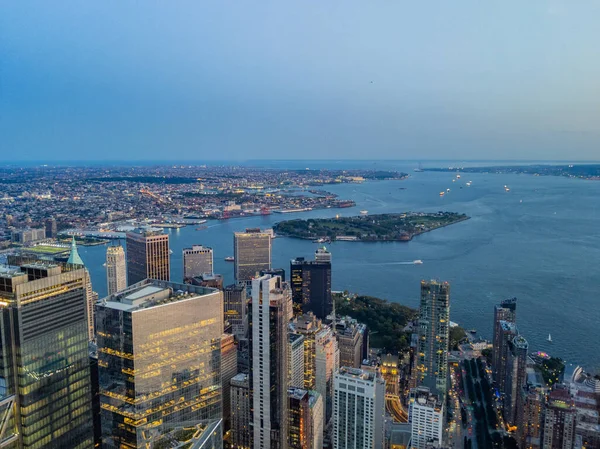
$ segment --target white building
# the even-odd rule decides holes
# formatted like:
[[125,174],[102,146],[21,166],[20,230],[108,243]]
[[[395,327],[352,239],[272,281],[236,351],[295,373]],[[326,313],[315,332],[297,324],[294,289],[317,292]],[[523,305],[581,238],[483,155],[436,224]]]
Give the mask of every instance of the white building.
[[428,387],[420,387],[410,390],[409,409],[409,422],[411,425],[411,449],[423,449],[441,446],[443,439],[443,424],[444,408],[442,402],[437,395],[432,395]]
[[124,290],[127,286],[126,272],[125,253],[123,248],[120,244],[116,246],[110,246],[107,248],[106,259],[107,282],[108,290],[108,295],[111,295],[117,292]]
[[369,372],[358,369],[342,367],[334,376],[333,421],[333,449],[382,449],[384,442],[385,388],[385,381],[374,372]]

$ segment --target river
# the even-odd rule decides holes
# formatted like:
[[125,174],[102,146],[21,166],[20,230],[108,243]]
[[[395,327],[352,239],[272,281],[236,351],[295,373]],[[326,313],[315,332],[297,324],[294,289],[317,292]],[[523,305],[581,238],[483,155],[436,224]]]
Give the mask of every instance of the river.
[[[249,227],[267,228],[277,221],[295,218],[345,216],[356,215],[365,208],[370,214],[411,211],[452,211],[468,214],[472,219],[418,236],[409,242],[379,243],[339,242],[328,245],[333,257],[332,288],[380,297],[418,308],[419,280],[432,278],[449,281],[451,285],[451,319],[466,328],[476,328],[482,337],[491,338],[494,304],[505,298],[517,296],[517,326],[530,344],[530,351],[542,350],[595,371],[600,370],[600,340],[597,336],[597,326],[600,321],[600,182],[553,177],[536,177],[527,175],[467,174],[458,179],[451,173],[415,172],[409,178],[402,181],[381,181],[331,186],[326,188],[343,198],[356,200],[356,207],[208,222],[205,230],[196,231],[194,226],[169,231],[172,254],[172,280],[179,281],[182,275],[182,249],[195,243],[213,247],[216,272],[224,274],[227,283],[233,282],[233,264],[225,262],[224,257],[233,255],[233,232]],[[284,267],[289,277],[289,260],[297,256],[312,257],[317,245],[308,241],[278,237],[273,243],[273,267]],[[105,247],[80,247],[80,253],[91,273],[94,289],[102,296],[106,295]],[[409,170],[401,165],[373,166]],[[441,197],[438,193],[449,188],[450,192]],[[422,265],[409,263],[421,259]],[[546,342],[551,332],[553,343]]]

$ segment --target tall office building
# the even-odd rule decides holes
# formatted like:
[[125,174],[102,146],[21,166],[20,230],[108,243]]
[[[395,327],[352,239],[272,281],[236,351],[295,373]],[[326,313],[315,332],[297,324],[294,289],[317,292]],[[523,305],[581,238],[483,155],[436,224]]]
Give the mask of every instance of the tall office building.
[[527,377],[527,366],[528,344],[527,340],[521,335],[516,335],[508,345],[508,353],[505,373],[505,385],[503,407],[504,418],[507,423],[512,426],[516,426],[518,422],[517,417],[520,410],[518,410],[522,405],[523,388],[525,385]]
[[339,350],[337,340],[330,327],[323,327],[315,336],[315,390],[322,396],[324,404],[324,427],[330,422],[333,410],[333,381],[335,372],[339,370]]
[[192,277],[200,276],[205,273],[211,274],[214,272],[213,267],[213,252],[212,248],[199,245],[193,245],[192,248],[184,248],[182,252],[183,256],[183,273],[184,279],[194,278]]
[[425,387],[420,387],[410,390],[409,403],[409,423],[411,426],[411,448],[418,449],[428,449],[431,447],[440,447],[443,442],[444,412],[444,403],[437,395],[431,394],[429,388]]
[[333,422],[333,449],[340,449],[350,448],[357,449],[383,449],[384,440],[385,394],[385,381],[373,372],[369,372],[358,369],[342,367],[334,377]]
[[289,422],[289,449],[323,449],[323,404],[321,396],[316,391],[310,391],[298,388],[290,388],[288,392],[289,406],[288,410]]
[[271,270],[271,235],[256,228],[252,228],[242,232],[234,232],[234,277],[237,282],[244,282],[248,284],[255,277],[263,270]]
[[239,339],[245,338],[247,335],[247,329],[248,325],[247,320],[247,306],[248,302],[247,297],[246,288],[244,284],[232,284],[224,288],[224,320],[229,322],[231,326],[233,334]]
[[36,263],[8,268],[0,268],[0,330],[2,342],[0,372],[1,383],[0,400],[3,416],[3,433],[0,438],[4,447],[35,448],[93,448],[92,401],[88,347],[88,327],[86,293],[86,271],[79,265],[55,265],[48,263]]
[[294,310],[296,315],[307,312],[311,312],[320,319],[325,319],[333,310],[333,301],[331,293],[331,255],[325,248],[317,250],[316,255],[317,259],[313,261],[309,261],[301,257],[292,260],[290,268],[291,276],[292,299],[294,304]]
[[258,449],[286,449],[288,437],[288,402],[287,398],[288,380],[288,321],[288,312],[290,292],[288,284],[282,282],[280,277],[266,275],[252,280],[252,299],[249,305],[251,360],[252,367],[250,371],[253,397],[253,448]]
[[55,218],[52,217],[45,220],[45,237],[47,238],[51,238],[53,239],[57,237],[57,223]]
[[335,321],[335,331],[338,342],[340,353],[340,366],[360,368],[363,359],[366,334],[366,326],[349,317],[345,317]]
[[71,248],[69,257],[66,264],[72,269],[79,268],[84,268],[85,271],[85,294],[87,314],[88,330],[88,337],[89,341],[93,341],[95,337],[94,310],[94,305],[98,298],[97,293],[93,291],[91,280],[91,277],[88,270],[84,267],[84,263],[79,254],[74,236],[71,243]]
[[231,379],[230,384],[231,410],[231,445],[232,449],[250,449],[251,445],[252,429],[250,425],[252,420],[252,401],[248,374],[240,373]]
[[120,448],[146,448],[161,444],[174,428],[200,426],[204,423],[222,419],[221,338],[223,333],[222,310],[222,293],[215,289],[156,280],[146,280],[100,301],[97,305],[97,335],[101,404],[102,438],[104,447],[111,449]]
[[230,334],[223,334],[221,338],[221,383],[223,392],[222,392],[223,423],[225,430],[229,430],[231,422],[230,393],[230,388],[228,387],[232,378],[237,375],[238,371],[237,358],[237,348],[234,335]]
[[516,323],[516,311],[517,299],[514,298],[504,300],[499,304],[494,306],[493,340],[492,367],[494,380],[497,382],[504,377],[504,373],[501,367],[503,366],[504,362],[502,362],[500,334],[500,321],[504,321],[512,323]]
[[421,294],[419,316],[419,328],[416,366],[417,372],[417,386],[424,386],[429,388],[432,393],[444,398],[447,390],[449,330],[450,310],[450,285],[446,282],[431,281],[421,281]]
[[111,295],[119,291],[124,290],[127,286],[127,277],[125,259],[125,253],[124,248],[120,245],[115,246],[108,246],[106,254],[106,265],[107,277],[108,295]]
[[288,334],[289,340],[289,383],[290,387],[303,388],[304,384],[304,376],[305,372],[304,367],[304,360],[305,356],[304,345],[304,336],[300,334],[291,332]]
[[518,335],[518,331],[514,322],[500,320],[499,323],[497,337],[497,344],[494,348],[498,356],[496,368],[496,377],[495,379],[497,387],[501,393],[505,393],[506,379],[510,342]]
[[545,413],[543,437],[543,449],[573,449],[574,445],[577,416],[577,410],[568,390],[564,389],[558,389],[550,392],[547,403]]
[[292,325],[296,333],[303,335],[304,349],[304,383],[299,387],[309,390],[314,390],[316,387],[316,334],[323,329],[322,321],[318,319],[313,313],[307,313],[296,317]]
[[145,228],[126,233],[127,259],[127,277],[128,285],[132,285],[145,279],[170,280],[170,261],[169,236],[160,230],[149,229]]

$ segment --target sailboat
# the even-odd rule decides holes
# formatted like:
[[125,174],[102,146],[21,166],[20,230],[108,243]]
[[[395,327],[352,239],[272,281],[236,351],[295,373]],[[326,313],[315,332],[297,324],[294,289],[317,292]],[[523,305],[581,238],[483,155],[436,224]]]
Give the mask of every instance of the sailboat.
[[551,343],[552,341],[551,334],[549,334],[548,337],[547,341]]

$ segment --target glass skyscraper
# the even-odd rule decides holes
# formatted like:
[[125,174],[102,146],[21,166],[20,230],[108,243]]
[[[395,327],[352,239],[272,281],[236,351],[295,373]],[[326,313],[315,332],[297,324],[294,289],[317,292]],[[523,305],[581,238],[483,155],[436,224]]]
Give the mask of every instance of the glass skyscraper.
[[152,447],[174,428],[194,427],[200,423],[221,419],[222,410],[221,361],[221,337],[223,333],[222,292],[211,288],[153,280],[148,280],[101,300],[97,306],[97,336],[103,446],[107,448],[133,448]]
[[437,394],[444,399],[447,389],[450,304],[450,283],[432,280],[421,282],[421,294],[419,316],[419,328],[416,361],[417,359],[417,384],[428,387],[432,393]]
[[88,346],[88,326],[86,296],[87,273],[81,265],[59,265],[39,262],[10,268],[0,268],[0,354],[0,415],[7,425],[0,441],[1,447],[38,448],[93,448],[93,436],[90,369]]
[[129,286],[146,279],[170,280],[170,261],[169,238],[168,234],[163,233],[162,230],[144,228],[133,231],[126,234],[127,255],[127,280]]
[[259,229],[246,229],[246,232],[238,232],[234,233],[234,274],[236,282],[244,282],[248,283],[262,271],[271,269],[271,234],[263,232]]

